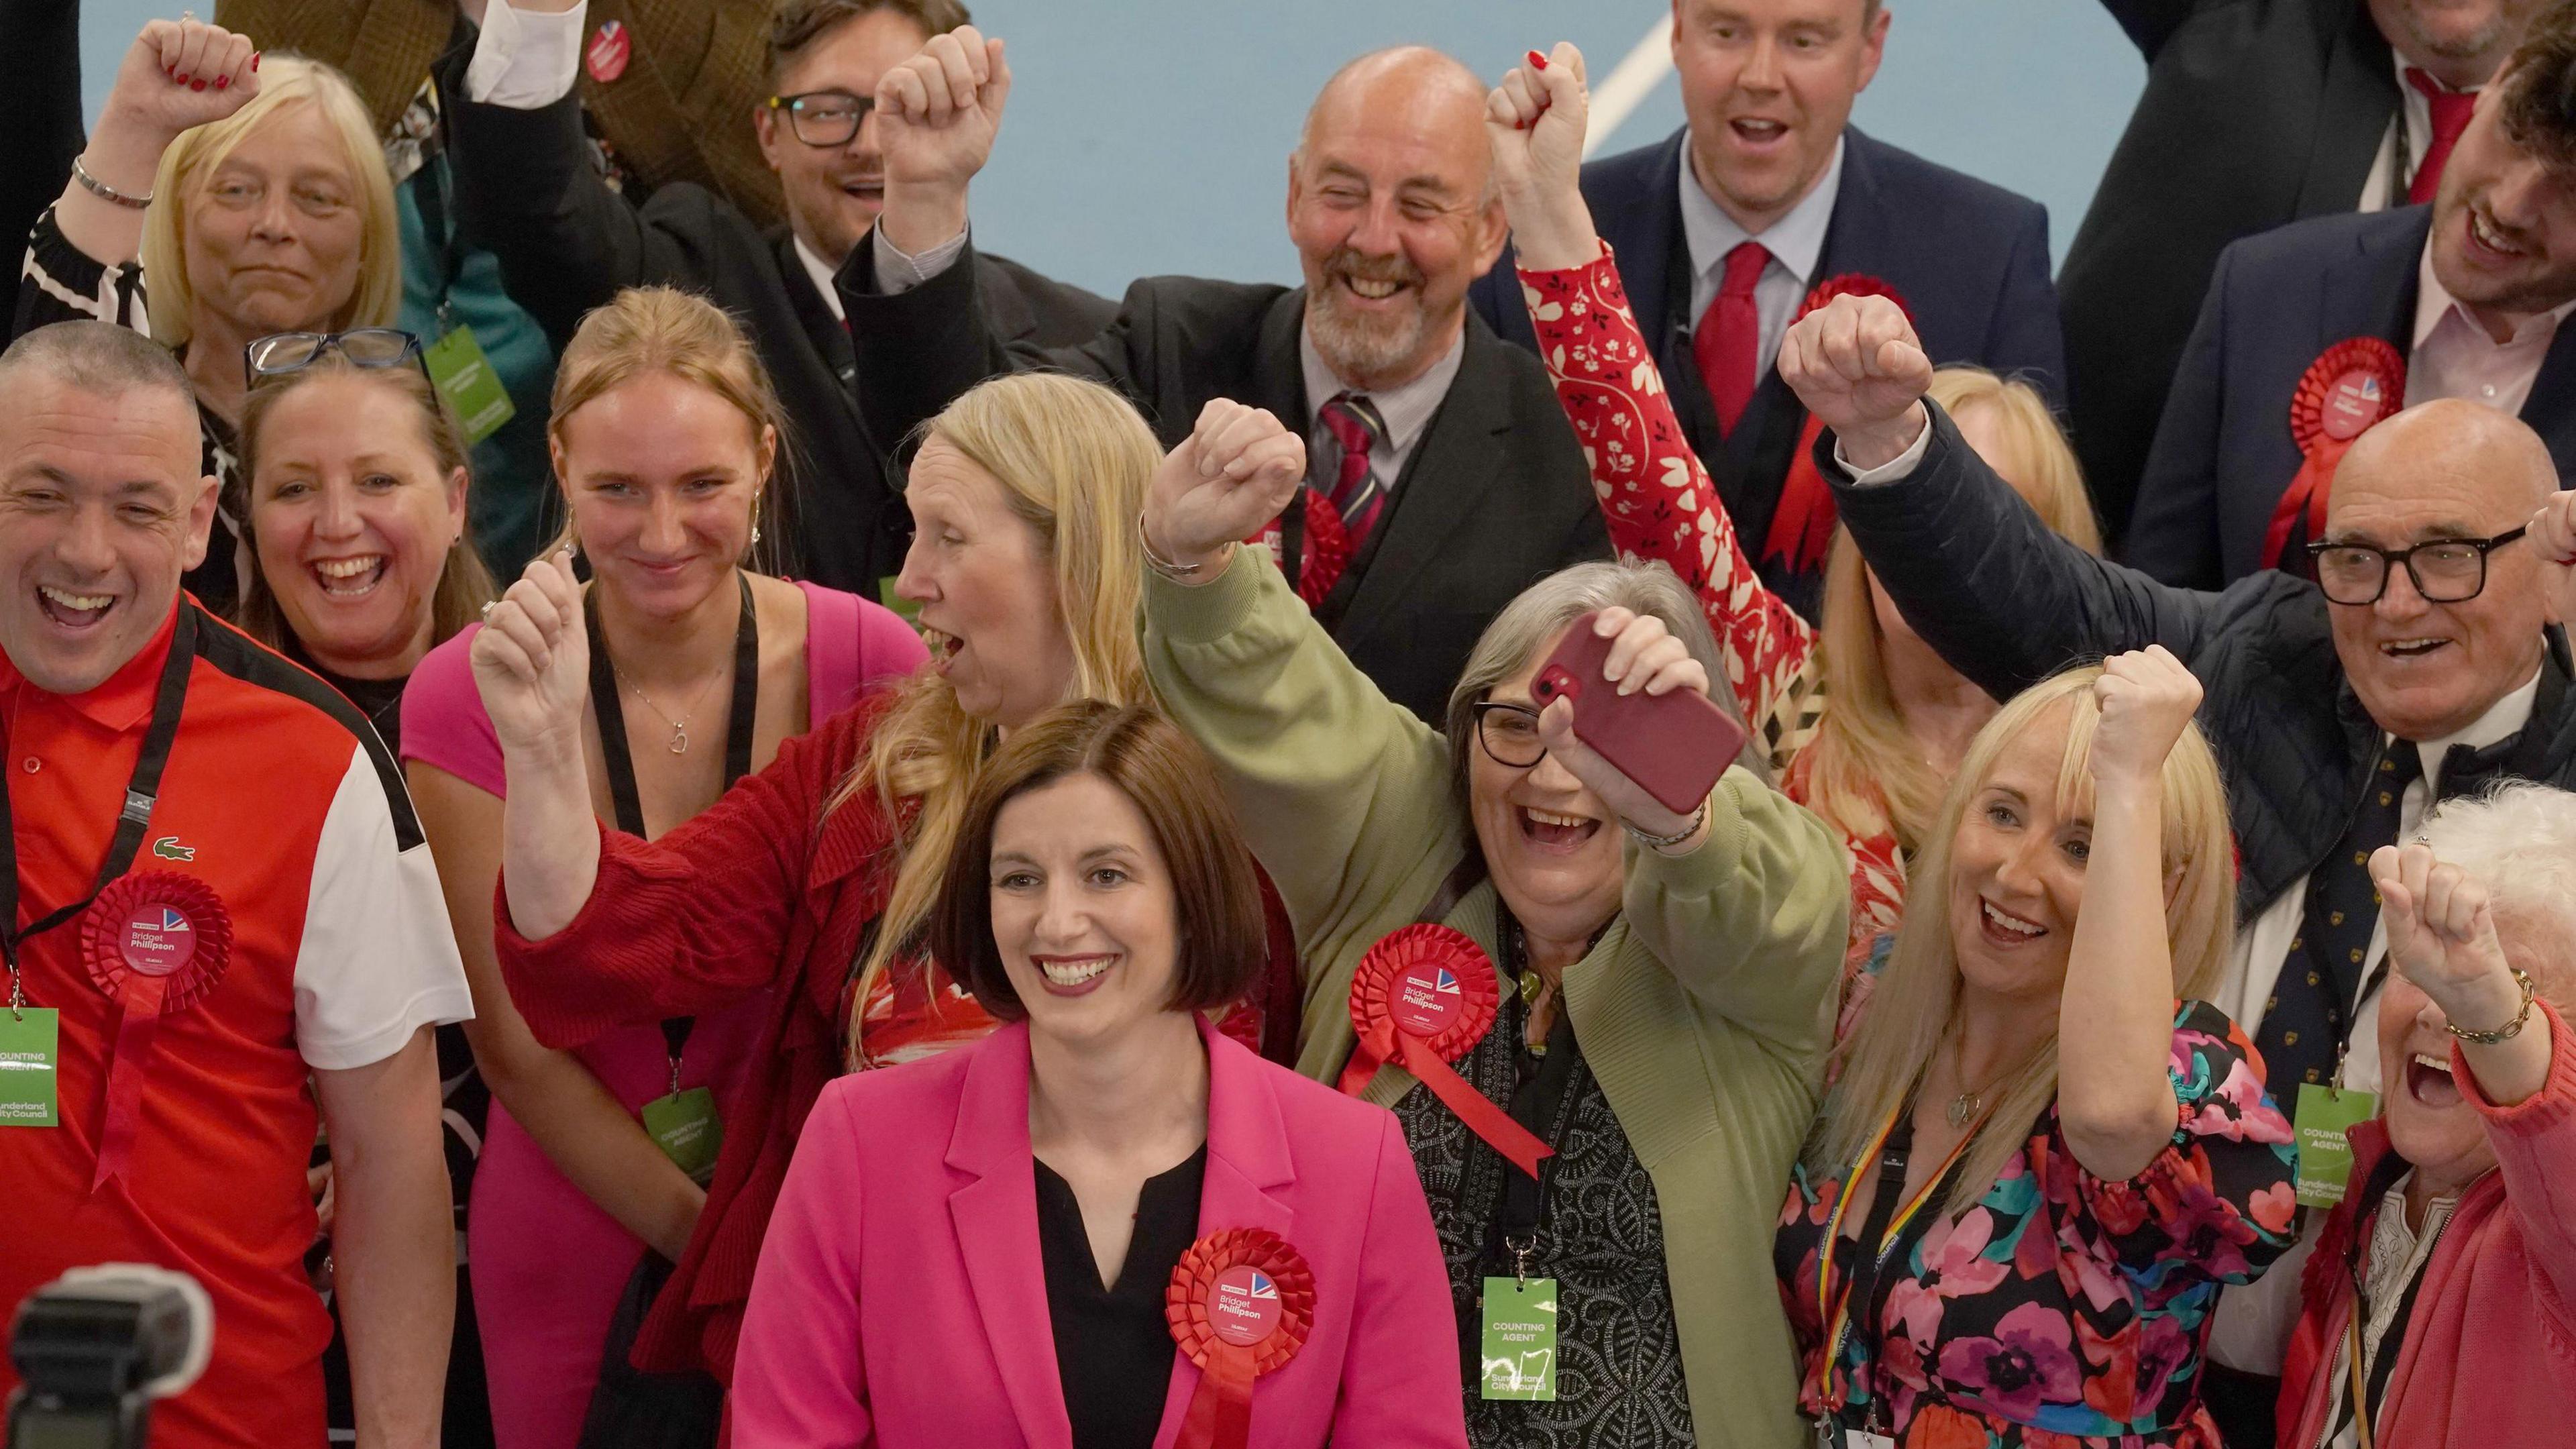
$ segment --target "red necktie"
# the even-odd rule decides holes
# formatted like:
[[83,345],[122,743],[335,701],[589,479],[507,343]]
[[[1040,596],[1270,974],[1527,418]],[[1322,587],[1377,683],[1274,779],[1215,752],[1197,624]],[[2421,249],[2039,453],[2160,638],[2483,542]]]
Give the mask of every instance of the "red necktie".
[[1354,391],[1337,394],[1320,409],[1320,418],[1341,449],[1337,475],[1328,499],[1344,521],[1354,555],[1362,548],[1382,511],[1386,493],[1376,484],[1371,469],[1371,448],[1385,430],[1372,401]]
[[2416,168],[2408,190],[2408,204],[2422,204],[2435,199],[2441,172],[2472,114],[2477,92],[2450,91],[2419,68],[2407,67],[2404,73],[2407,83],[2424,97],[2429,105],[2431,136],[2426,151]]
[[1734,247],[1726,256],[1720,287],[1693,333],[1693,354],[1724,432],[1731,432],[1756,391],[1760,325],[1754,290],[1770,258],[1767,251],[1759,242],[1747,241]]

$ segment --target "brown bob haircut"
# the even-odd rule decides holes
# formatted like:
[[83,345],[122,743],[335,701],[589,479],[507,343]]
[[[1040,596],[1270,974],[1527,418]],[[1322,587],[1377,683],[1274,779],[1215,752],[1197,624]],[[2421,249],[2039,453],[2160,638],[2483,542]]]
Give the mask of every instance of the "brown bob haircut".
[[1006,1022],[1024,1019],[1027,1011],[1008,980],[991,927],[990,862],[996,820],[1003,806],[1020,795],[1078,775],[1095,775],[1121,791],[1144,816],[1174,886],[1178,959],[1168,1011],[1206,1011],[1242,1000],[1262,973],[1266,954],[1265,923],[1252,863],[1211,765],[1198,746],[1152,706],[1083,701],[1064,706],[1013,732],[978,774],[929,921],[931,955],[962,982],[989,1014]]
[[970,23],[966,6],[957,0],[781,0],[772,13],[767,39],[768,73],[773,89],[784,74],[814,45],[845,22],[881,11],[890,11],[914,21],[927,37],[948,33]]
[[2504,67],[2505,89],[2499,121],[2506,140],[2554,168],[2576,168],[2576,3],[2554,0],[2530,21],[2527,33]]

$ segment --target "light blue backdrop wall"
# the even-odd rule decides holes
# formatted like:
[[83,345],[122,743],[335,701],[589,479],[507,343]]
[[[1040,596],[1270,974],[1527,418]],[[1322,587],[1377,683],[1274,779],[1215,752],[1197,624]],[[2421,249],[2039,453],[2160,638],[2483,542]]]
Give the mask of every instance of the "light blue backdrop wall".
[[[1284,159],[1311,94],[1341,61],[1367,48],[1404,41],[1438,44],[1492,76],[1528,46],[1568,38],[1584,48],[1597,80],[1631,50],[1661,8],[1651,0],[992,0],[972,0],[979,22],[1009,41],[1017,81],[1000,148],[975,197],[979,241],[1054,274],[1115,295],[1132,276],[1168,272],[1293,281],[1296,261],[1283,236]],[[1855,114],[1872,133],[2045,202],[2061,256],[2143,80],[2142,62],[2107,16],[2087,0],[1889,0],[1896,17],[1883,70]],[[144,19],[180,11],[166,0],[89,0],[85,21],[85,78],[93,114],[119,54]],[[1614,150],[1660,138],[1681,122],[1679,97],[1669,74],[1612,139]]]

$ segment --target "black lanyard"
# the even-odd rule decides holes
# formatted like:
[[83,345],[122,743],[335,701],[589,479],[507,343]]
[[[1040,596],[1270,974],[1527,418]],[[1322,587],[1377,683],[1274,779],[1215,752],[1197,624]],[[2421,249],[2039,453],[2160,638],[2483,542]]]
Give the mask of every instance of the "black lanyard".
[[[1928,1232],[1964,1163],[1954,1163],[1929,1190],[1932,1210],[1917,1213],[1894,1243],[1879,1247],[1894,1214],[1903,1203],[1912,1142],[1913,1101],[1909,1098],[1892,1125],[1880,1149],[1877,1188],[1856,1245],[1858,1256],[1848,1285],[1844,1318],[1848,1333],[1866,1346],[1871,1363],[1881,1361],[1880,1326],[1885,1302],[1897,1278],[1884,1274],[1888,1264],[1910,1261],[1912,1245]],[[1830,1240],[1821,1245],[1818,1272],[1829,1275],[1839,1244]],[[1886,1402],[1884,1394],[1872,1393],[1872,1412],[1882,1411]],[[1840,1344],[1828,1341],[1825,1352],[1836,1353]],[[1833,1366],[1827,1363],[1823,1370],[1829,1378]]]
[[130,869],[149,825],[164,768],[177,733],[195,655],[194,606],[183,598],[179,603],[166,658],[156,690],[151,720],[126,790],[116,829],[89,894],[48,913],[21,930],[16,928],[19,894],[13,818],[6,788],[0,788],[0,952],[10,976],[10,1007],[13,1012],[24,1004],[19,952],[27,940],[60,926],[88,907],[106,887]]
[[[604,763],[618,829],[640,837],[647,833],[618,691],[619,686],[600,620],[596,585],[586,595],[584,612],[590,650],[590,692],[602,742]],[[748,576],[738,572],[740,610],[735,649],[734,679],[727,723],[724,786],[728,789],[749,772],[754,741],[759,677],[759,649],[755,607]],[[694,1026],[693,1017],[675,1017],[661,1023],[673,1078],[672,1089],[676,1093],[680,1059]]]

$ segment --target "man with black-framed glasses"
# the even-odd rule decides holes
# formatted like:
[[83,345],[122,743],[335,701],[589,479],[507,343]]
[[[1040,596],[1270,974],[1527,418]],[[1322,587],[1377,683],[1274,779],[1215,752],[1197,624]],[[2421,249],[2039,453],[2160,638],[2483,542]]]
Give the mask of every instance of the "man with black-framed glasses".
[[[766,43],[769,86],[746,118],[778,183],[787,221],[765,228],[724,197],[686,181],[621,196],[600,175],[583,132],[577,76],[603,94],[642,84],[678,59],[651,52],[643,29],[600,19],[583,0],[457,0],[481,29],[441,67],[459,211],[468,228],[499,258],[506,287],[561,350],[584,314],[626,287],[662,283],[700,292],[744,321],[795,428],[788,460],[791,573],[874,599],[899,566],[912,529],[853,396],[854,352],[832,276],[882,208],[884,166],[868,104],[880,75],[968,17],[955,0],[719,0],[723,8],[772,8]],[[977,270],[991,327],[1008,339],[1066,346],[1090,339],[1115,311],[1105,299],[989,256]]]
[[[1794,325],[1782,351],[1782,373],[1831,430],[1816,455],[1875,580],[1923,640],[1988,693],[2004,699],[2069,663],[2161,642],[2203,681],[2200,720],[2225,770],[2239,869],[2237,950],[2214,1002],[2254,1034],[2274,1096],[2301,1119],[2335,1109],[2380,1081],[2376,1027],[2386,951],[2367,863],[2371,850],[2409,838],[2433,804],[2507,778],[2576,785],[2576,697],[2561,619],[2570,605],[2563,561],[2576,544],[2548,448],[2527,423],[2479,403],[2449,398],[2406,409],[2360,435],[2338,465],[2314,557],[2324,584],[2267,569],[2216,592],[2174,588],[2066,545],[1963,442],[1953,421],[1922,397],[1932,370],[1903,314],[1882,298],[1843,298]],[[2285,1261],[2262,1283],[2224,1298],[2209,1348],[2218,1396],[2264,1408],[2296,1310],[2297,1264]]]

